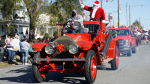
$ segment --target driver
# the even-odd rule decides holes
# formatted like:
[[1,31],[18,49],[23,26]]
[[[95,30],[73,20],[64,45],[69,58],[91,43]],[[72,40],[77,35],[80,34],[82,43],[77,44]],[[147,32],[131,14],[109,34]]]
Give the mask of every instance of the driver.
[[67,32],[70,33],[75,33],[79,32],[80,33],[85,33],[83,32],[84,30],[83,21],[83,17],[81,15],[77,15],[77,11],[75,9],[71,11],[73,12],[72,13],[71,18],[72,18],[74,22],[80,22],[82,28],[79,30],[71,29]]

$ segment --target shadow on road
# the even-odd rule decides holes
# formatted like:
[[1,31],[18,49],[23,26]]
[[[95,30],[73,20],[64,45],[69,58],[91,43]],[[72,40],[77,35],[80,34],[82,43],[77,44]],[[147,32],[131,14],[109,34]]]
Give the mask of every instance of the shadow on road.
[[78,78],[82,78],[80,77],[84,78],[84,72],[72,72],[68,74],[64,74],[57,72],[49,72],[48,75],[48,79],[45,81],[49,83],[61,82],[67,84],[87,84],[85,80],[86,79],[82,79],[82,80]]
[[111,69],[111,65],[110,67],[106,67],[106,65],[98,65],[97,68],[97,70],[109,70],[112,71],[110,70],[114,71]]
[[[3,77],[3,78],[0,78],[0,80],[6,80],[10,82],[17,82],[17,83],[36,83],[36,81],[35,80],[33,80],[34,79],[32,75],[32,70],[31,70],[31,66],[26,66],[24,68],[21,68],[17,70],[11,70],[8,72],[4,73],[7,74],[6,76],[10,76],[8,74],[12,75],[12,74],[15,75],[15,76],[12,77]],[[15,66],[12,66],[15,67]],[[18,75],[16,76],[16,75]],[[18,66],[17,67],[18,67]],[[21,74],[21,75],[20,74]],[[19,76],[18,76],[19,75]]]
[[[62,74],[58,72],[50,72],[49,70],[46,81],[48,83],[50,83],[55,84],[53,83],[58,82],[68,84],[86,84],[86,82],[84,78],[83,80],[84,76],[84,72],[72,72],[68,74]],[[6,77],[0,78],[0,80],[3,80],[1,81],[5,80],[10,82],[23,83],[37,83],[34,78],[32,72],[32,67],[30,66],[26,66],[23,68],[21,68],[17,70],[11,70],[8,72],[5,73],[8,74],[15,74],[15,76],[11,77]],[[78,79],[80,78],[82,77],[82,79]]]

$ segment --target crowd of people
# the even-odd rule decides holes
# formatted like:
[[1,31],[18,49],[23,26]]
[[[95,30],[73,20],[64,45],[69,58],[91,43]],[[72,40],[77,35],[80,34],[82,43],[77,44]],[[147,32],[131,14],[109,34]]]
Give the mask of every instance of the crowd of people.
[[28,51],[30,46],[28,42],[27,43],[27,39],[26,36],[24,36],[20,39],[22,40],[19,40],[19,36],[17,35],[14,36],[16,37],[11,37],[6,35],[5,44],[3,48],[5,48],[7,50],[8,58],[7,56],[8,60],[8,63],[11,64],[13,63],[14,56],[17,54],[18,55],[20,53],[22,61],[23,66],[24,65],[28,65],[27,61],[28,55]]

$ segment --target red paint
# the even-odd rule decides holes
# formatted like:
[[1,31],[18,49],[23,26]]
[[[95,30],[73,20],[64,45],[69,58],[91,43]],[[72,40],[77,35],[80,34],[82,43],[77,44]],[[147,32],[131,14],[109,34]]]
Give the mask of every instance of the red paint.
[[89,41],[90,42],[82,42],[81,47],[82,50],[88,50],[92,47],[94,43]]
[[116,64],[118,67],[119,61],[119,52],[117,48],[116,52],[115,56],[116,54]]
[[48,43],[37,43],[32,45],[32,49],[35,51],[37,51],[41,50],[44,46],[48,45]]
[[[93,80],[94,79],[96,75],[96,68],[98,67],[96,66],[96,59],[95,56],[92,56],[92,59],[91,59],[91,75]],[[95,66],[95,67],[94,67]],[[95,67],[96,67],[96,68]]]

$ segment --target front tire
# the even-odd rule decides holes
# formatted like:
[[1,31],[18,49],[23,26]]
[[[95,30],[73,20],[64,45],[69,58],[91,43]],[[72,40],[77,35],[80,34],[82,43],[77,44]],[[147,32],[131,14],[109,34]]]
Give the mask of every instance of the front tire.
[[130,49],[127,54],[127,56],[131,56],[132,52],[132,50]]
[[136,53],[137,49],[138,49],[136,45],[133,49],[132,53]]
[[85,78],[88,84],[93,84],[95,81],[97,73],[97,60],[95,52],[93,50],[89,50],[87,53],[86,57],[87,61],[86,60],[84,67],[85,65],[84,73],[85,71]]
[[114,58],[115,59],[111,60],[111,66],[112,70],[117,70],[118,69],[119,61],[119,51],[117,46],[116,45],[115,50]]
[[42,52],[37,52],[34,56],[33,60],[34,58],[34,60],[32,64],[32,72],[35,80],[40,83],[45,81],[46,79],[47,74],[48,70],[44,69],[43,70],[43,66],[45,65],[45,62],[40,62],[40,60],[37,64],[36,61],[38,59],[43,57],[41,55],[45,56],[44,55]]

